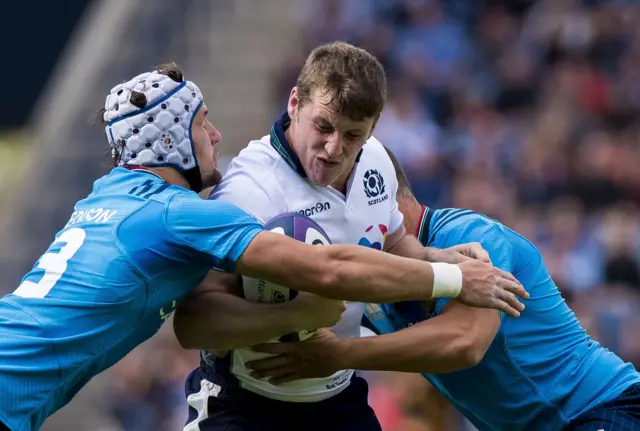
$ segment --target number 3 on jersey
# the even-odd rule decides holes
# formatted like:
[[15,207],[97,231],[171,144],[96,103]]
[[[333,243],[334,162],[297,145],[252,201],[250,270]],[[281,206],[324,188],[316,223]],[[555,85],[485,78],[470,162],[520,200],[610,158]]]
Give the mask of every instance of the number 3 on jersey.
[[58,281],[67,269],[67,263],[83,245],[87,233],[82,228],[74,228],[65,232],[61,235],[53,242],[52,246],[59,243],[65,243],[58,252],[48,252],[41,256],[38,262],[37,268],[44,270],[44,274],[38,283],[26,280],[12,293],[17,296],[29,298],[44,298]]

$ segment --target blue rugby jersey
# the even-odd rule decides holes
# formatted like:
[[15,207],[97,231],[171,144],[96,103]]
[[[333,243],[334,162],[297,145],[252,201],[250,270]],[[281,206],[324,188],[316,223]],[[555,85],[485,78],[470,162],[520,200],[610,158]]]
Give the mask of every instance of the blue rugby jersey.
[[70,219],[15,292],[0,299],[0,385],[4,393],[0,400],[0,420],[14,431],[34,430],[39,428],[47,417],[66,404],[92,377],[116,363],[134,348],[154,334],[173,311],[178,301],[198,285],[212,266],[233,271],[238,259],[262,226],[245,212],[227,203],[203,200],[196,193],[168,184],[151,172],[116,168],[109,174],[96,181],[92,193],[77,203]]
[[[418,235],[422,245],[443,248],[471,242],[480,242],[488,252],[495,266],[512,273],[518,278],[531,296],[525,301],[526,309],[517,320],[504,315],[498,332],[482,361],[472,368],[445,374],[424,374],[426,378],[481,431],[488,430],[522,431],[529,430],[561,430],[574,418],[598,404],[615,398],[631,385],[640,381],[640,375],[633,367],[589,337],[561,295],[546,269],[539,252],[534,245],[517,233],[496,221],[469,210],[455,209],[432,210],[425,207],[421,220]],[[393,332],[429,318],[421,305],[415,301],[397,304],[369,305],[366,310],[369,325],[381,333]],[[450,299],[439,299],[436,304],[436,316]]]

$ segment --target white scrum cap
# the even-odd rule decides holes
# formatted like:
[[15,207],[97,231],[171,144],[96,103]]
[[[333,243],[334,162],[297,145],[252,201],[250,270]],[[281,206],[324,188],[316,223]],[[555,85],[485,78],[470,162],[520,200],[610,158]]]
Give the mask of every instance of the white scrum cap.
[[[193,189],[197,192],[201,189],[201,179],[191,133],[192,121],[203,103],[203,97],[198,87],[191,81],[176,82],[168,76],[157,71],[139,74],[129,81],[114,87],[106,98],[104,120],[107,124],[105,129],[107,137],[112,149],[112,154],[119,166],[172,167],[184,174]],[[132,92],[142,93],[146,98],[146,105],[141,109],[130,102]]]

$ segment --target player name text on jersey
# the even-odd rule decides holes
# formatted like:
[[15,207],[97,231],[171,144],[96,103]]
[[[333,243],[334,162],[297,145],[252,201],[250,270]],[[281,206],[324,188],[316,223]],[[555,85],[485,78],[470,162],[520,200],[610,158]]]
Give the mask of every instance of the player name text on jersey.
[[67,226],[84,222],[102,223],[106,223],[118,212],[115,210],[99,208],[90,208],[92,209],[84,210],[74,211],[71,216],[67,224]]

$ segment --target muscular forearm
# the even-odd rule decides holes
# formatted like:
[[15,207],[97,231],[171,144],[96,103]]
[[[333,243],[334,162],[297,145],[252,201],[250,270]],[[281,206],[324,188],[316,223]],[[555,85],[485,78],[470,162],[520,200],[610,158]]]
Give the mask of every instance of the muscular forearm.
[[411,258],[430,262],[434,262],[434,258],[438,250],[430,247],[424,247],[413,235],[406,235],[401,239],[392,247],[387,251],[390,253],[399,256]]
[[443,257],[442,259],[442,254],[443,250],[432,247],[424,247],[423,256],[424,261],[433,262],[444,261]]
[[307,245],[283,236],[264,231],[254,239],[238,262],[237,271],[247,276],[268,280],[277,284],[335,299],[363,302],[396,302],[406,300],[426,300],[432,298],[434,277],[433,269],[430,264],[418,260],[403,258],[364,247],[343,245],[319,246]]
[[218,292],[210,292],[198,296],[196,300],[190,301],[178,308],[174,317],[174,330],[179,341],[183,348],[209,350],[228,350],[250,346],[276,338],[287,333],[299,331],[303,329],[298,327],[299,316],[294,312],[294,307],[291,302],[280,304],[264,304],[252,303],[238,297],[229,294]]
[[445,373],[467,368],[476,364],[480,359],[473,349],[468,337],[460,327],[446,324],[438,324],[435,317],[431,322],[424,322],[398,332],[379,336],[356,339],[340,339],[340,352],[336,356],[337,368],[382,371],[394,371],[424,373]]
[[434,278],[433,268],[428,263],[413,259],[409,259],[361,247],[333,246],[330,252],[328,266],[330,273],[330,282],[320,287],[318,294],[332,298],[363,302],[395,302],[407,300],[426,300],[432,298]]
[[413,235],[405,235],[402,239],[397,242],[388,252],[399,256],[412,258],[429,262],[437,262],[458,263],[468,259],[468,256],[466,259],[463,254],[453,252],[452,250],[440,249],[433,247],[424,247]]

